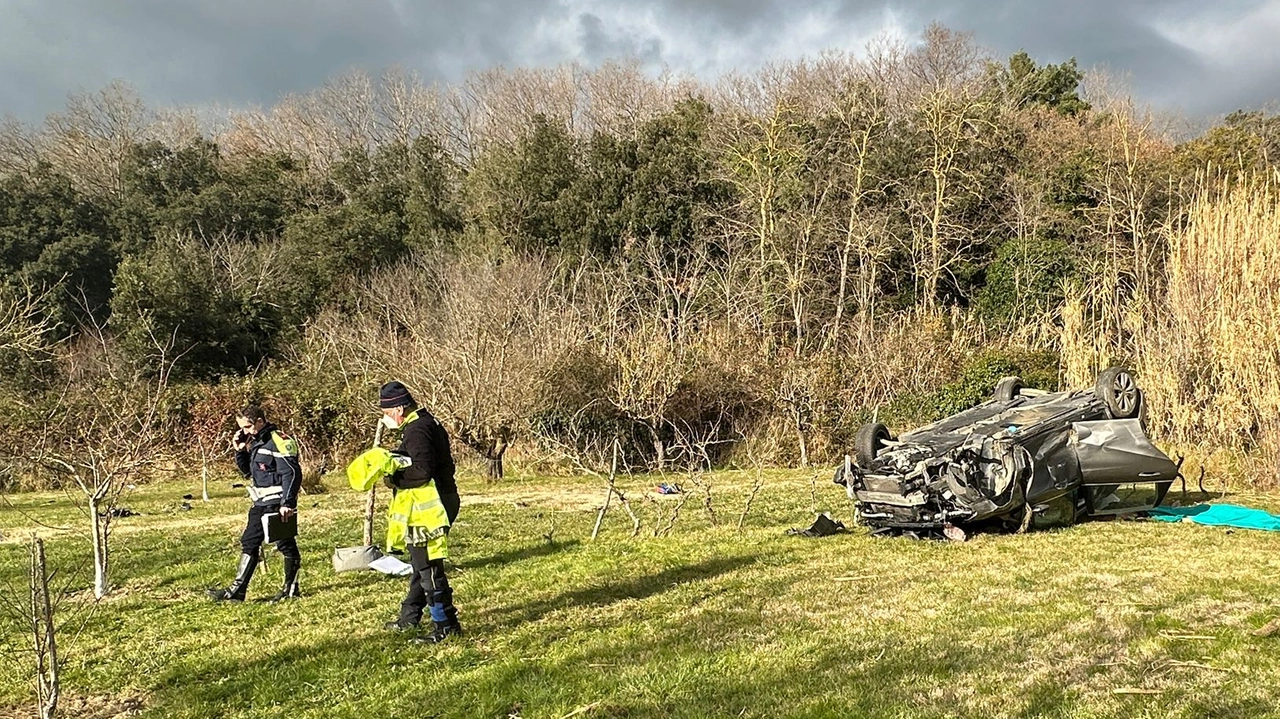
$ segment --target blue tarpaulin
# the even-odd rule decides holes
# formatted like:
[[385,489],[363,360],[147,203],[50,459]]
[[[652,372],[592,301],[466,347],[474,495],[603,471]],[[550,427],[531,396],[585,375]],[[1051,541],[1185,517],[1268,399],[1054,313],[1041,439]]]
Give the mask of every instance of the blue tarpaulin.
[[1230,504],[1201,504],[1189,507],[1155,507],[1147,512],[1149,517],[1158,521],[1173,522],[1187,521],[1210,526],[1220,526],[1271,531],[1280,531],[1280,516],[1270,514],[1261,510]]

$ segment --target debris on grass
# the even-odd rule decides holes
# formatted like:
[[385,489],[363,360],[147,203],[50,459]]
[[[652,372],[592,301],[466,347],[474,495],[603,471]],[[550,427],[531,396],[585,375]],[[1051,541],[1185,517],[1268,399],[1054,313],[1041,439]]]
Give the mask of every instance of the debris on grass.
[[600,705],[600,700],[587,705],[585,705],[563,716],[562,719],[570,719],[570,717],[578,716],[590,711]]
[[837,520],[833,520],[828,513],[820,513],[808,528],[802,529],[794,528],[786,530],[787,535],[809,537],[823,537],[848,531],[843,523]]
[[1223,667],[1217,667],[1199,662],[1170,660],[1166,664],[1171,667],[1188,668],[1192,668],[1211,671],[1230,672],[1234,670]]
[[1166,639],[1182,641],[1209,641],[1216,640],[1217,636],[1206,635],[1185,634],[1167,631],[1161,631],[1158,636]]
[[1276,617],[1258,629],[1253,632],[1253,635],[1259,637],[1270,637],[1280,632],[1280,617]]

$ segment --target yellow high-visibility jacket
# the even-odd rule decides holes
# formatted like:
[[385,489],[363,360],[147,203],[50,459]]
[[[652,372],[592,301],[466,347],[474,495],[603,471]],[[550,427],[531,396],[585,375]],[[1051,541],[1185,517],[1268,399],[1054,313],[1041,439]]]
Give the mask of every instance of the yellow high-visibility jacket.
[[[404,550],[407,543],[426,547],[430,559],[438,559],[448,557],[447,533],[449,518],[433,481],[420,487],[396,490],[388,509],[388,523],[386,539],[387,551]],[[395,472],[407,458],[395,455],[383,448],[375,448],[362,453],[347,468],[349,483],[356,491],[368,491],[381,479]]]
[[388,510],[387,551],[404,549],[407,543],[426,546],[429,559],[440,559],[448,556],[447,534],[449,527],[448,515],[433,482],[416,488],[397,490]]

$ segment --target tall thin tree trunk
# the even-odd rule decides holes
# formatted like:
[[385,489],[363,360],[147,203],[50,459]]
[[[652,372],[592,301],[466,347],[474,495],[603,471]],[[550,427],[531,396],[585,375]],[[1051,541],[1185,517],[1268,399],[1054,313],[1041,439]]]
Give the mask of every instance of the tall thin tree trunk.
[[655,427],[646,423],[649,429],[651,436],[651,442],[655,452],[655,469],[660,471],[666,466],[666,449],[664,443]]
[[800,455],[800,463],[801,467],[809,467],[807,443],[807,439],[800,419],[797,412],[795,424],[795,429],[797,437]]
[[37,708],[40,719],[54,719],[60,692],[59,665],[57,652],[53,606],[50,599],[48,574],[43,539],[33,538],[30,574],[31,608],[31,625],[36,664],[37,698]]
[[107,534],[103,519],[99,514],[100,500],[97,496],[91,495],[88,500],[88,510],[91,516],[94,571],[94,592],[96,600],[105,597],[107,589],[108,557],[107,544]]
[[209,472],[208,459],[202,461],[202,500],[206,502],[210,500],[208,489]]
[[507,441],[501,437],[493,441],[486,455],[488,461],[487,478],[491,481],[496,481],[501,480],[505,476],[504,463],[503,459],[508,445]]
[[841,326],[844,313],[847,294],[847,288],[849,269],[849,256],[851,252],[852,239],[849,232],[846,236],[846,242],[840,254],[840,272],[835,313],[829,345],[839,346]]

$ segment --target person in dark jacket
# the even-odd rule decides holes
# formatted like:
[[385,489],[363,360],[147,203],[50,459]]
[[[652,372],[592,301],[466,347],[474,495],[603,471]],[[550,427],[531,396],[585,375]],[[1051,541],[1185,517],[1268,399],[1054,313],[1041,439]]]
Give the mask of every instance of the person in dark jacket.
[[[455,467],[447,431],[428,411],[420,409],[406,386],[396,380],[381,386],[379,400],[385,426],[402,431],[400,445],[394,453],[408,458],[409,464],[384,480],[395,492],[416,491],[432,483],[451,525],[455,522],[461,505],[455,478]],[[462,633],[444,565],[444,556],[432,556],[430,540],[410,523],[407,527],[406,547],[413,570],[398,619],[385,625],[386,629],[411,630],[418,626],[425,610],[429,610],[434,627],[433,631],[414,640],[431,643],[439,642],[451,635]]]
[[[264,516],[278,513],[282,521],[297,522],[297,500],[302,477],[297,443],[266,420],[261,407],[249,406],[236,417],[239,430],[232,439],[237,467],[247,481],[247,490],[252,503],[241,539],[242,552],[236,577],[226,589],[209,589],[208,596],[216,601],[243,601],[250,581],[259,560],[261,546],[266,538],[263,525]],[[273,602],[301,596],[298,579],[301,560],[295,537],[275,541],[277,550],[283,556],[284,582],[281,591],[269,600]]]

